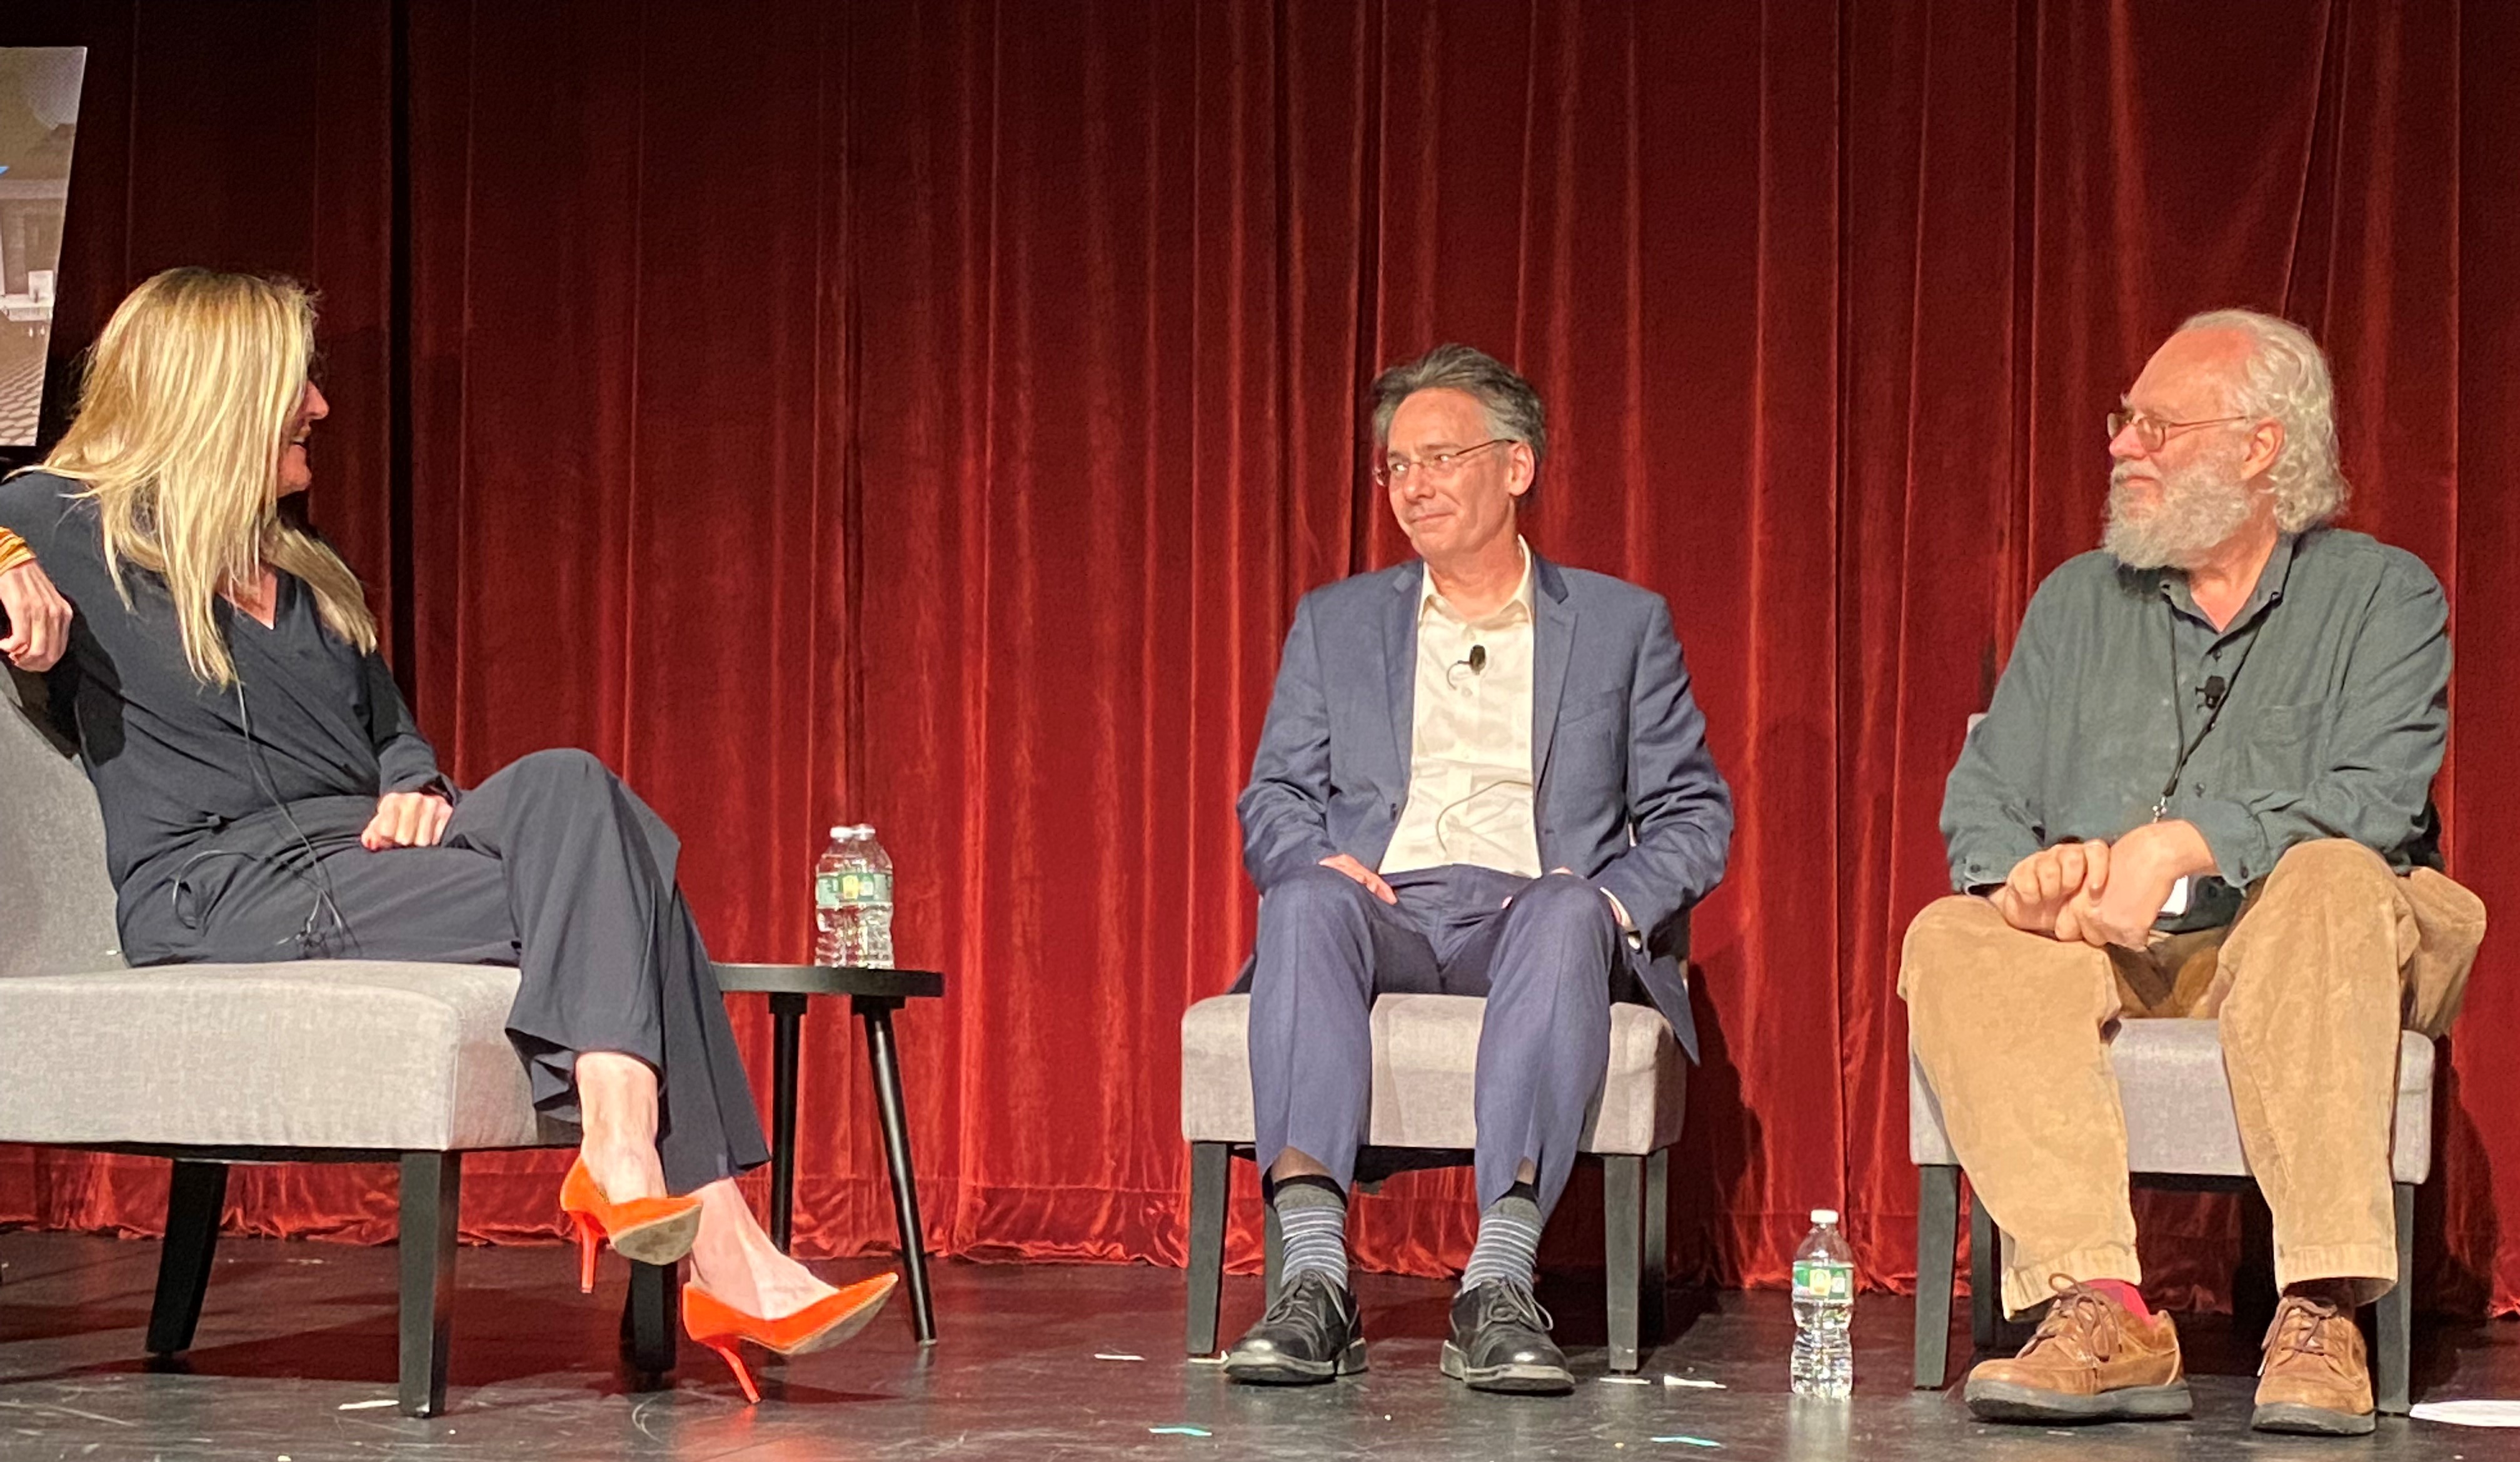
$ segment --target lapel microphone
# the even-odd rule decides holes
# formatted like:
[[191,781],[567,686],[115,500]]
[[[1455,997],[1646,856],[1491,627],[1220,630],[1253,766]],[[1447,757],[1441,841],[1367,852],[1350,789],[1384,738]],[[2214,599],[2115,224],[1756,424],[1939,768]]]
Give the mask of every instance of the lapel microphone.
[[1470,649],[1466,658],[1466,663],[1474,675],[1482,673],[1487,660],[1487,653],[1483,644],[1474,644]]

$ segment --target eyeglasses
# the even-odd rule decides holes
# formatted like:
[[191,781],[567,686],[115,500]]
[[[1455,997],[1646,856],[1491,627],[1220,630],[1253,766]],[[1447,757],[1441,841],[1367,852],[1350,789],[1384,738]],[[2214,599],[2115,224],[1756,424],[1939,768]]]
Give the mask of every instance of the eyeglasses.
[[2206,426],[2236,423],[2251,420],[2247,415],[2189,421],[2173,421],[2154,418],[2140,412],[2122,409],[2110,413],[2106,418],[2108,437],[2113,442],[2130,425],[2136,429],[2138,439],[2147,451],[2158,451],[2172,434]]
[[1489,447],[1513,442],[1517,438],[1493,438],[1477,444],[1437,453],[1424,459],[1393,458],[1373,466],[1372,473],[1373,480],[1382,487],[1404,486],[1422,476],[1423,480],[1435,483],[1451,482],[1464,470],[1466,458]]

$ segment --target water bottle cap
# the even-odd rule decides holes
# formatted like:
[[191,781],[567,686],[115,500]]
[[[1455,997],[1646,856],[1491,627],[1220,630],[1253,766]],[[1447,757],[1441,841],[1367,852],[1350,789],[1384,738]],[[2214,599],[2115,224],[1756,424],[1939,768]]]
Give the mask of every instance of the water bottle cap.
[[1826,1226],[1837,1224],[1840,1215],[1836,1211],[1828,1209],[1817,1209],[1811,1211],[1811,1219],[1816,1225]]

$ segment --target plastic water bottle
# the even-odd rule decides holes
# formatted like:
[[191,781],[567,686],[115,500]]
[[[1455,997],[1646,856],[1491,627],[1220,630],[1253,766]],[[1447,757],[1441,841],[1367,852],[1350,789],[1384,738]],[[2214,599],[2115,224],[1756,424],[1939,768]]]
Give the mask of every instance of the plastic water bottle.
[[828,847],[817,862],[815,875],[816,963],[825,965],[891,968],[894,960],[891,927],[892,905],[892,863],[868,825],[832,828]]
[[1836,1399],[1850,1396],[1852,1386],[1851,1319],[1854,1302],[1854,1267],[1850,1248],[1837,1226],[1839,1215],[1834,1210],[1817,1210],[1812,1212],[1814,1226],[1797,1251],[1792,1267],[1792,1301],[1797,1329],[1791,1359],[1791,1389],[1795,1395]]

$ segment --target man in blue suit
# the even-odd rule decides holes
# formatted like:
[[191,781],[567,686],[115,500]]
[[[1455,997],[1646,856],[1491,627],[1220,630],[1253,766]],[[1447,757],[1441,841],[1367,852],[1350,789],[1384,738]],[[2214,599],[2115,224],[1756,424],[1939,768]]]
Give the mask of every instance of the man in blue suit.
[[1729,791],[1712,761],[1665,602],[1647,589],[1543,560],[1519,538],[1516,517],[1547,453],[1542,404],[1529,384],[1501,362],[1465,345],[1442,345],[1374,382],[1375,476],[1420,560],[1318,588],[1298,604],[1249,784],[1238,800],[1246,867],[1263,894],[1249,984],[1257,1148],[1286,1245],[1281,1296],[1228,1355],[1227,1373],[1241,1381],[1301,1384],[1364,1369],[1364,1345],[1346,1272],[1344,1213],[1371,1095],[1369,1008],[1385,991],[1486,996],[1476,1078],[1478,1238],[1453,1308],[1444,1371],[1479,1390],[1565,1393],[1573,1382],[1531,1292],[1539,1229],[1563,1187],[1606,1069],[1611,999],[1650,999],[1695,1057],[1686,982],[1675,954],[1684,913],[1721,879],[1732,824]]

